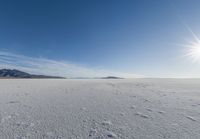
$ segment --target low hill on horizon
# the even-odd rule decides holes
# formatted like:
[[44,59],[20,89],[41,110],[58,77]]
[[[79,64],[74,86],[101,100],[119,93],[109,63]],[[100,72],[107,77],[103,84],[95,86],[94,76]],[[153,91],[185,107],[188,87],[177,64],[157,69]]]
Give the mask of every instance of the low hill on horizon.
[[101,78],[102,79],[124,79],[124,78],[113,76],[109,76]]

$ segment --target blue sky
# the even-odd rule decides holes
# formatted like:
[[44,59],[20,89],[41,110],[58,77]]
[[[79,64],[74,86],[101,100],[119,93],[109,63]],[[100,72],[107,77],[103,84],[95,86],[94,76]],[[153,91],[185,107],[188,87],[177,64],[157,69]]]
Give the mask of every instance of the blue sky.
[[0,68],[8,67],[17,68],[36,73],[44,73],[68,76],[72,77],[91,76],[97,76],[116,75],[130,77],[142,76],[149,77],[200,77],[200,63],[195,63],[186,57],[183,45],[194,40],[192,33],[188,30],[188,26],[200,38],[200,1],[198,0],[103,0],[62,0],[58,1],[54,0],[43,1],[35,0],[2,0],[0,3]]

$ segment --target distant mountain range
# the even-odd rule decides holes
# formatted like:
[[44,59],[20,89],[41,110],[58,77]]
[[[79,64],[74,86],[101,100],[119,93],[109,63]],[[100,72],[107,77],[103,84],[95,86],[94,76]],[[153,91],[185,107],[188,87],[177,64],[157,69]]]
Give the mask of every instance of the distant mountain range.
[[19,70],[13,69],[0,69],[0,78],[40,78],[38,79],[47,78],[53,78],[64,79],[64,77],[53,76],[39,75],[30,74]]
[[[66,79],[63,77],[55,76],[39,75],[32,74],[18,70],[14,69],[0,69],[0,78],[30,78],[41,79],[50,78],[54,79],[52,78],[59,79]],[[112,76],[106,76],[108,77],[94,78],[95,79],[123,79],[123,78]],[[71,78],[74,79],[94,79],[92,78],[88,78],[79,77],[75,78]]]

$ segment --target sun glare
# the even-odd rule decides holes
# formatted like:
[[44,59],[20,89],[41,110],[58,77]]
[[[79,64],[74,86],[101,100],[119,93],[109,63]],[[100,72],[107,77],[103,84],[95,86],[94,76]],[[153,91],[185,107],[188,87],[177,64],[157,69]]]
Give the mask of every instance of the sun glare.
[[194,62],[200,61],[200,43],[198,42],[199,43],[195,43],[197,42],[193,43],[189,46],[187,48],[187,54],[186,55],[190,57],[193,61]]
[[186,44],[186,56],[190,58],[194,63],[199,62],[200,62],[200,39],[190,30],[194,38],[194,41],[190,42],[187,46]]

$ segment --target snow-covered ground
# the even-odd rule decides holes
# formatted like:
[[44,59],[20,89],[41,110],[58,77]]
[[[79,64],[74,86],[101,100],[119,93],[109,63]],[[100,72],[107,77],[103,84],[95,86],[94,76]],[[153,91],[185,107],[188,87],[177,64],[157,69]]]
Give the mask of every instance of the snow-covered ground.
[[39,80],[35,79],[0,79],[0,139],[110,139],[111,138],[124,139],[200,139],[200,79],[135,79],[113,80],[81,80],[43,79]]

